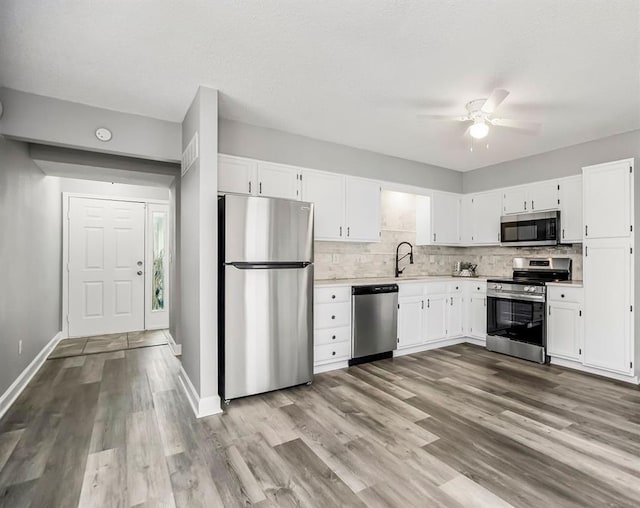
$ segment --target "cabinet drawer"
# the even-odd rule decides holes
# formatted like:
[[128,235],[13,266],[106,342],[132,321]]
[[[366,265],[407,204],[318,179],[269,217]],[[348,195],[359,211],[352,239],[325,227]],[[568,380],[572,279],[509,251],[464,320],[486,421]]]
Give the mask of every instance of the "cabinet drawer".
[[400,283],[399,286],[399,297],[420,296],[424,293],[424,285],[419,283]]
[[314,331],[314,341],[315,345],[334,344],[342,342],[350,342],[351,336],[351,328],[347,326],[348,327],[320,329]]
[[342,342],[340,343],[314,346],[314,362],[319,363],[349,359],[351,354],[351,342]]
[[[442,294],[447,293],[447,289],[448,283],[443,282],[441,283],[429,283],[425,285],[425,294],[429,295]],[[454,288],[455,286],[457,284],[454,284]]]
[[347,286],[340,287],[319,287],[315,289],[314,296],[316,303],[328,303],[349,302],[351,297],[351,287]]
[[351,308],[351,302],[344,302],[335,304],[329,303],[315,305],[314,320],[314,329],[330,328],[334,328],[346,326],[350,326]]
[[486,281],[476,282],[475,281],[469,283],[471,288],[471,292],[473,293],[482,294],[482,295],[486,294],[487,286]]
[[447,284],[447,293],[457,293],[462,292],[462,284],[457,282],[452,282]]
[[579,303],[583,303],[583,288],[578,288],[555,286],[547,286],[548,292],[548,299],[551,301],[564,302]]

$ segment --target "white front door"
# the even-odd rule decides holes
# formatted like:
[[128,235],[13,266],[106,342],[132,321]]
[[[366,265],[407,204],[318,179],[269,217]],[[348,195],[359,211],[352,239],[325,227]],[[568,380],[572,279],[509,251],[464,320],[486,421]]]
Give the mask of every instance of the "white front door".
[[145,203],[69,197],[69,261],[68,265],[69,299],[69,337],[75,337],[118,333],[144,329],[144,311]]

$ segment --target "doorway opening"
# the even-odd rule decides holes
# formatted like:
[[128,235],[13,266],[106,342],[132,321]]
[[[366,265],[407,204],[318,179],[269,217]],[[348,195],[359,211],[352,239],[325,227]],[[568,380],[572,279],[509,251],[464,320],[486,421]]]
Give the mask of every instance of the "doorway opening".
[[148,330],[167,329],[169,325],[169,207],[168,201],[135,198],[63,193],[63,323],[67,337],[73,338],[115,335]]

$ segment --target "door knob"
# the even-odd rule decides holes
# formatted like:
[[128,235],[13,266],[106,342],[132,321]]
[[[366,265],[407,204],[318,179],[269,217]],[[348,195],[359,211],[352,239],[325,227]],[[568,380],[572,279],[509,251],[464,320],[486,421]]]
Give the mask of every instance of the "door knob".
[[142,271],[138,271],[137,274],[139,276],[140,276],[144,273]]

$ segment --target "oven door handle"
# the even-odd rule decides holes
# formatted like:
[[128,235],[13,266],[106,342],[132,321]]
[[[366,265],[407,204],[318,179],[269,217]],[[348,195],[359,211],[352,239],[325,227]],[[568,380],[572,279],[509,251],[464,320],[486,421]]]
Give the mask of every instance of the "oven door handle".
[[545,295],[535,295],[537,294],[526,295],[522,294],[506,293],[503,292],[499,294],[488,294],[487,297],[489,299],[501,300],[499,299],[515,301],[540,302],[544,303],[546,299]]

